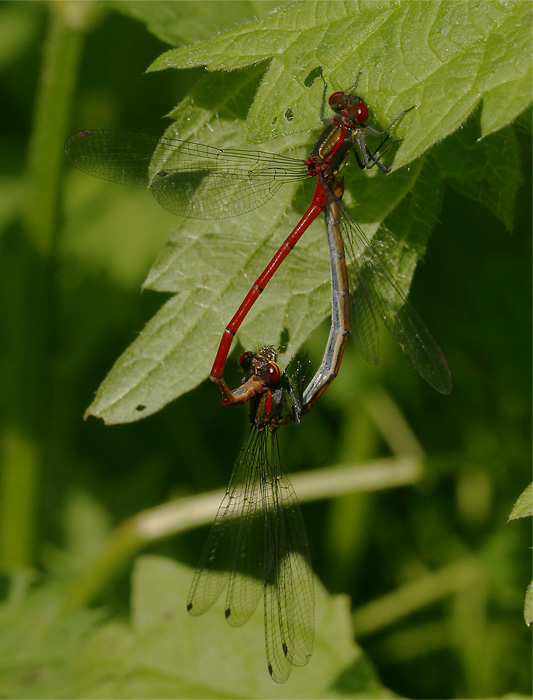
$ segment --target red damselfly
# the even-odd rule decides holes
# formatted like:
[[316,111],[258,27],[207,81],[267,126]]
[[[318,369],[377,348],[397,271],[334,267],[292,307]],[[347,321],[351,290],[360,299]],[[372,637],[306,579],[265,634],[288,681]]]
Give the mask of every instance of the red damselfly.
[[[329,122],[306,160],[260,151],[219,148],[171,138],[156,138],[148,135],[94,130],[77,132],[66,141],[65,152],[70,162],[90,174],[126,185],[148,187],[161,205],[175,214],[203,219],[227,218],[250,211],[265,203],[285,183],[316,177],[317,183],[311,204],[252,287],[225,330],[211,372],[211,379],[215,384],[222,402],[228,404],[247,401],[249,396],[230,392],[223,379],[223,372],[232,341],[246,315],[282,262],[305,231],[321,212],[335,204],[338,225],[350,259],[351,329],[360,351],[369,362],[376,363],[379,357],[378,332],[375,313],[381,318],[414,367],[438,391],[447,395],[451,390],[451,376],[442,352],[396,282],[390,268],[340,201],[343,188],[341,173],[351,150],[360,168],[370,169],[375,166],[385,172],[390,171],[380,160],[397,140],[389,138],[389,129],[409,110],[404,110],[381,131],[368,125],[369,110],[362,98],[347,91],[333,92],[328,102],[335,115],[329,119],[324,116],[324,103],[326,88],[325,84],[320,113],[322,121]],[[367,147],[366,134],[385,138],[375,151]]]

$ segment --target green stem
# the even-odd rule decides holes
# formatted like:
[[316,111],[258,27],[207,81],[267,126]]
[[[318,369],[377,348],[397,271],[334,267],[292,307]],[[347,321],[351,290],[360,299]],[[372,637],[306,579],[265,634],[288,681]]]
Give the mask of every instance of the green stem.
[[[142,512],[122,524],[111,537],[106,547],[81,576],[72,582],[65,600],[65,608],[72,609],[86,605],[104,588],[119,569],[140,549],[150,543],[211,522],[224,495],[223,490],[199,496],[177,500]],[[422,477],[422,465],[417,459],[404,458],[400,460],[382,460],[362,465],[350,465],[313,471],[294,475],[291,480],[301,502],[337,497],[350,492],[372,491],[415,483]]]
[[403,413],[390,395],[382,389],[376,387],[373,391],[366,394],[363,398],[364,405],[379,431],[388,444],[393,454],[397,456],[410,455],[423,459],[424,455],[424,450],[418,439],[409,425]]
[[[29,153],[29,176],[31,197],[26,216],[27,230],[38,250],[46,259],[53,255],[58,224],[61,173],[64,161],[63,146],[72,108],[80,55],[83,43],[83,31],[87,26],[93,3],[51,2],[49,22],[37,95]],[[89,6],[82,12],[84,4]]]
[[25,567],[30,565],[35,529],[36,477],[38,471],[39,457],[34,443],[18,430],[11,426],[4,430],[1,441],[2,455],[2,463],[0,487],[0,560],[2,568]]
[[423,576],[414,581],[355,610],[352,616],[353,625],[358,638],[377,632],[382,629],[390,626],[411,613],[424,608],[440,600],[480,581],[483,576],[483,570],[479,560],[474,557],[468,557]]
[[27,305],[27,316],[20,319],[21,336],[16,341],[24,349],[25,357],[19,364],[20,372],[13,377],[19,404],[13,406],[11,425],[4,426],[2,444],[2,488],[0,496],[0,566],[31,566],[36,530],[35,510],[43,465],[43,455],[49,433],[54,351],[53,342],[54,315],[53,292],[55,247],[57,238],[63,157],[63,144],[74,96],[74,90],[82,44],[82,30],[87,27],[87,19],[94,14],[93,3],[53,2],[50,6],[49,20],[37,93],[28,158],[28,186],[29,196],[25,213],[25,226],[29,244],[39,256],[33,266],[28,255],[27,270],[31,277],[24,283],[31,286],[32,303]]

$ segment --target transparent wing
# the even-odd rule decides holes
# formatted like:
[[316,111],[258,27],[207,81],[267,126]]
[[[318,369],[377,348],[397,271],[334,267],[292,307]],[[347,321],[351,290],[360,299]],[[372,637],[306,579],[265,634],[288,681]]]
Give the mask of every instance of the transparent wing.
[[151,160],[158,145],[159,139],[145,134],[138,134],[100,130],[88,130],[75,133],[67,139],[64,149],[65,154],[69,162],[81,170],[96,177],[121,184],[135,187],[148,188],[151,179],[149,175]]
[[251,468],[264,451],[265,434],[252,427],[247,440],[236,462],[226,494],[220,506],[200,558],[192,583],[186,607],[192,615],[201,615],[212,606],[224,589],[228,587],[225,613],[227,621],[233,626],[240,626],[247,621],[255,609],[263,591],[263,574],[264,526],[261,509],[259,481],[261,477],[260,469]]
[[227,493],[220,507],[200,559],[190,591],[187,607],[191,614],[200,615],[214,603],[227,585],[225,615],[229,625],[240,626],[247,621],[255,609],[263,592],[264,599],[266,657],[270,674],[275,681],[281,683],[288,679],[293,665],[306,665],[312,653],[314,630],[314,600],[313,577],[305,528],[300,508],[291,484],[281,472],[277,436],[253,427],[237,461]]
[[433,337],[394,279],[386,261],[371,243],[346,208],[339,203],[341,219],[340,226],[347,254],[351,262],[352,274],[350,293],[352,300],[353,323],[351,323],[351,330],[359,347],[366,348],[371,347],[372,338],[369,306],[381,317],[393,337],[418,373],[440,393],[449,394],[452,387],[451,374],[443,354]]
[[220,148],[177,139],[159,138],[144,134],[98,130],[87,130],[72,135],[65,144],[65,154],[70,163],[91,175],[125,185],[150,189],[161,206],[177,215],[203,219],[219,219],[232,217],[253,210],[268,201],[283,183],[305,179],[307,175],[304,161],[286,156],[259,151]]
[[271,451],[268,466],[267,478],[263,480],[263,497],[266,533],[265,542],[265,557],[266,567],[264,604],[265,618],[265,642],[268,668],[273,679],[279,683],[285,682],[289,676],[293,665],[300,666],[307,664],[312,654],[314,635],[314,599],[313,576],[305,527],[299,504],[291,484],[281,470],[277,434],[273,434],[271,442]]

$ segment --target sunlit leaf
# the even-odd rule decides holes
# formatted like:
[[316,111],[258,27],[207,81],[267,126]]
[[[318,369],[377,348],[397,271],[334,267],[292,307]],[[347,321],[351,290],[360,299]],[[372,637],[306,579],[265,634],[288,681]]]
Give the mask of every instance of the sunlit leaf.
[[[394,130],[405,139],[393,157],[395,173],[360,173],[353,163],[345,170],[345,203],[367,234],[386,255],[397,282],[407,294],[418,261],[424,256],[430,232],[439,215],[446,180],[465,194],[488,205],[510,229],[521,177],[515,138],[510,128],[488,136],[522,112],[530,99],[525,50],[511,67],[513,52],[522,48],[527,32],[526,4],[517,1],[503,8],[496,4],[428,3],[414,7],[401,3],[347,3],[329,3],[327,13],[321,3],[289,6],[281,12],[219,35],[206,43],[166,52],[151,68],[207,66],[211,71],[170,115],[174,122],[165,135],[223,147],[250,148],[249,141],[270,138],[261,148],[270,152],[306,157],[321,126],[318,116],[322,90],[316,67],[320,64],[333,87],[348,87],[361,67],[358,91],[372,106],[371,122],[382,125],[404,108],[416,104]],[[88,412],[110,423],[135,421],[154,412],[207,377],[222,332],[252,284],[309,204],[312,187],[284,186],[268,204],[245,215],[222,221],[177,220],[177,227],[149,273],[144,288],[178,294],[168,301],[120,358],[104,382]],[[245,348],[288,340],[287,357],[297,352],[312,331],[329,314],[330,298],[326,238],[320,220],[306,233],[248,315],[235,341]],[[333,44],[339,31],[365,39],[356,44],[341,42],[333,55],[322,39],[325,31]],[[518,74],[523,76],[508,94],[508,109],[501,111],[505,81]],[[304,75],[294,58],[302,52],[317,59]],[[428,154],[404,169],[397,168],[429,149]],[[485,63],[484,50],[494,56],[489,70]],[[479,104],[481,109],[458,130]],[[270,64],[251,65],[270,57]],[[489,99],[495,91],[499,96],[497,103]],[[272,139],[283,132],[291,137]]]
[[192,47],[169,50],[155,61],[150,69],[183,68],[204,65],[210,70],[232,70],[262,61],[270,61],[248,119],[249,139],[262,142],[267,137],[312,128],[315,107],[321,92],[320,80],[309,90],[304,84],[314,66],[322,66],[326,77],[335,89],[343,89],[352,83],[358,70],[363,69],[359,88],[384,123],[404,108],[414,104],[418,107],[400,132],[415,131],[404,144],[398,159],[398,165],[410,161],[460,126],[479,103],[483,100],[482,133],[486,135],[511,123],[531,102],[531,9],[529,3],[521,1],[506,3],[471,3],[442,1],[427,3],[410,3],[369,0],[361,2],[328,3],[316,2],[298,3],[264,19],[249,23]]
[[509,520],[520,518],[533,516],[533,482],[524,491],[519,497],[515,504],[509,517]]

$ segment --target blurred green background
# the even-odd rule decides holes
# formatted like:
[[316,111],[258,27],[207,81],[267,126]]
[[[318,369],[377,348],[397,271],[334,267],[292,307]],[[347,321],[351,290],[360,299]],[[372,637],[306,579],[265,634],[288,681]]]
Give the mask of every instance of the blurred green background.
[[[484,697],[531,690],[530,635],[522,616],[524,593],[531,577],[529,521],[506,522],[515,501],[531,480],[531,143],[526,131],[518,129],[525,183],[518,196],[514,230],[510,234],[487,209],[449,189],[424,262],[417,271],[410,298],[444,349],[455,382],[450,398],[437,395],[416,376],[385,333],[380,367],[368,367],[349,345],[340,376],[299,429],[281,431],[283,462],[289,472],[375,460],[386,455],[423,457],[424,477],[414,486],[359,494],[303,506],[316,573],[330,591],[351,596],[357,642],[367,651],[384,685],[408,697]],[[60,152],[56,168],[64,171],[58,201],[52,198],[29,164],[30,145],[44,136],[36,118],[49,18],[46,3],[0,3],[1,159],[0,163],[1,429],[2,486],[0,552],[3,568],[34,567],[60,579],[76,569],[76,562],[63,556],[78,504],[90,502],[113,527],[138,512],[173,498],[224,487],[247,429],[243,414],[221,408],[208,381],[150,418],[135,424],[111,427],[82,416],[108,369],[164,301],[164,296],[138,290],[172,225],[172,217],[141,193],[108,185],[67,169]],[[76,35],[59,60],[74,67],[61,78],[76,87],[73,108],[49,124],[51,136],[88,126],[162,133],[162,117],[186,95],[203,70],[142,73],[167,46],[141,24],[113,11],[80,11],[80,24],[91,29]],[[161,543],[151,549],[194,566],[206,534],[205,528]],[[98,598],[116,612],[128,610],[128,570]],[[327,321],[305,345],[314,366],[319,363],[328,330]],[[365,604],[383,602],[384,624],[366,624]],[[204,9],[190,2],[191,23],[184,44],[202,37],[194,29]],[[397,590],[412,591],[411,602],[383,597]],[[75,543],[92,548],[91,535],[85,532]]]

